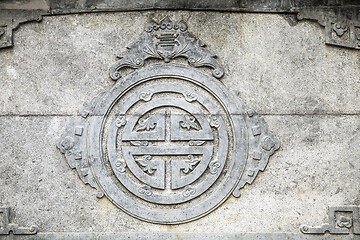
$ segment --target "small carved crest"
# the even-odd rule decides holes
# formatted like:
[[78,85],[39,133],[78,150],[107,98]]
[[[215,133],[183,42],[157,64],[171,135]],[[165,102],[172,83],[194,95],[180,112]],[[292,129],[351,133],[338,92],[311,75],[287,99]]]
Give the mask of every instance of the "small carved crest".
[[147,25],[144,32],[142,33],[141,40],[129,46],[128,50],[118,55],[119,60],[111,67],[110,75],[113,80],[117,80],[121,77],[120,70],[127,67],[136,69],[144,66],[144,61],[151,58],[163,60],[165,63],[169,63],[173,59],[180,57],[185,57],[190,65],[194,67],[208,67],[213,69],[212,75],[217,78],[221,78],[224,73],[223,68],[215,58],[215,55],[205,48],[205,44],[187,31],[188,27],[184,21],[174,22],[168,17],[166,17],[159,23],[153,20]]

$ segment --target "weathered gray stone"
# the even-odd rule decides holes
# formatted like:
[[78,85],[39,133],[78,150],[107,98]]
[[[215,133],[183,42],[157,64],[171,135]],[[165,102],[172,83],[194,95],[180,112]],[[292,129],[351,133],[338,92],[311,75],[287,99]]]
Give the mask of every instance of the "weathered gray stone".
[[[69,123],[65,133],[60,138],[57,146],[65,156],[71,168],[75,168],[83,182],[97,189],[99,199],[105,195],[117,206],[131,215],[146,221],[165,224],[176,224],[194,220],[214,210],[233,193],[235,197],[240,197],[240,190],[247,183],[251,184],[259,172],[264,170],[270,157],[279,147],[279,140],[268,131],[265,122],[255,114],[253,110],[243,104],[240,99],[233,95],[215,78],[187,66],[171,64],[155,64],[140,69],[123,77],[106,92],[97,97]],[[117,68],[130,59],[138,57],[136,52],[135,56],[123,54],[128,58],[111,69],[118,74]],[[208,63],[207,55],[199,55],[199,60]],[[145,50],[151,51],[151,46],[145,45]],[[220,77],[216,66],[214,75]],[[187,52],[193,53],[195,50],[190,47]],[[134,49],[141,53],[142,49],[138,47]],[[254,159],[253,153],[260,155]]]
[[[208,233],[104,233],[100,232],[96,233],[74,233],[40,233],[36,236],[32,237],[26,237],[27,240],[45,240],[49,239],[60,240],[64,239],[75,240],[83,239],[90,240],[116,240],[120,239],[143,240],[191,240],[195,239],[206,240],[259,240],[315,240],[358,240],[358,236],[347,236],[339,235],[316,237],[300,234],[290,233],[224,233],[220,234]],[[1,239],[10,240],[24,239],[24,236],[8,236]]]
[[358,191],[360,181],[358,161],[359,157],[359,116],[265,116],[269,128],[273,130],[282,141],[281,149],[274,155],[269,163],[265,174],[260,173],[258,179],[243,192],[240,200],[231,196],[217,211],[194,222],[172,226],[165,226],[146,223],[129,216],[117,208],[106,198],[99,199],[88,196],[97,194],[95,189],[79,183],[79,178],[75,172],[69,168],[61,153],[54,146],[59,136],[63,131],[70,117],[1,117],[1,137],[3,143],[0,147],[2,153],[0,186],[0,205],[14,207],[13,221],[22,226],[35,224],[39,226],[39,232],[100,232],[104,231],[119,232],[160,232],[164,231],[177,232],[202,232],[206,233],[245,232],[273,233],[280,232],[298,233],[301,224],[315,225],[327,222],[327,207],[360,203]]
[[333,207],[329,208],[329,223],[324,224],[320,227],[310,227],[306,225],[303,225],[300,227],[300,231],[305,234],[323,234],[327,232],[331,234],[350,234],[350,228],[352,228],[354,234],[360,234],[359,213],[359,208],[356,206],[349,205],[347,206]]
[[[302,22],[292,28],[281,16],[272,15],[235,14],[207,12],[179,12],[170,14],[179,19],[181,15],[188,17],[192,32],[200,38],[206,40],[209,49],[222,57],[218,60],[226,67],[223,79],[224,84],[239,92],[242,99],[261,114],[359,114],[359,90],[360,60],[357,52],[322,45],[323,35],[321,28],[316,23]],[[1,51],[0,69],[3,91],[0,97],[0,114],[49,114],[74,115],[81,104],[92,99],[100,89],[107,88],[113,83],[108,76],[108,70],[115,60],[115,53],[122,52],[129,43],[139,39],[138,34],[142,31],[150,13],[111,13],[92,15],[72,15],[45,18],[41,24],[29,24],[19,30],[17,40],[19,44],[13,49],[5,49]],[[155,17],[159,19],[167,14],[160,11]]]
[[30,22],[35,20],[40,21],[43,16],[48,16],[60,14],[99,12],[134,11],[135,10],[155,10],[159,9],[166,10],[211,10],[233,12],[248,12],[279,13],[293,25],[297,23],[296,17],[299,20],[307,19],[316,20],[321,25],[325,27],[326,39],[326,44],[356,49],[360,49],[360,38],[359,34],[360,28],[360,4],[355,0],[339,0],[333,1],[329,0],[308,0],[304,1],[284,0],[272,0],[264,1],[260,0],[244,1],[233,0],[221,1],[214,0],[196,1],[188,1],[154,0],[150,1],[138,0],[129,1],[109,0],[84,0],[80,1],[68,0],[25,0],[15,1],[3,0],[0,4],[0,48],[13,47],[13,31],[17,28],[20,23]]
[[[21,226],[30,226],[36,224],[39,228],[38,239],[61,238],[86,239],[99,237],[118,239],[124,236],[142,239],[149,235],[155,239],[181,237],[190,239],[196,236],[205,238],[254,239],[359,239],[355,236],[303,235],[298,228],[302,225],[317,226],[328,222],[328,206],[360,205],[359,149],[360,142],[359,91],[360,61],[358,52],[324,45],[322,29],[315,23],[303,22],[291,27],[280,15],[201,12],[175,12],[157,11],[153,12],[105,13],[46,17],[41,24],[28,24],[18,30],[17,38],[18,44],[12,49],[5,49],[0,51],[0,81],[2,89],[0,96],[0,187],[0,207],[11,207],[11,221]],[[218,210],[194,222],[171,226],[155,225],[132,218],[120,210],[107,199],[91,198],[97,192],[89,186],[81,184],[76,172],[70,169],[55,145],[66,126],[84,103],[96,96],[99,90],[109,88],[113,83],[109,76],[108,70],[115,61],[115,52],[122,52],[130,42],[136,41],[150,15],[159,20],[168,14],[179,21],[184,14],[193,33],[208,44],[208,48],[219,56],[218,61],[225,66],[225,73],[221,81],[264,117],[270,128],[281,141],[281,147],[268,164],[265,174],[259,173],[257,180],[242,192],[240,200],[231,196]],[[3,239],[24,239],[10,236]]]

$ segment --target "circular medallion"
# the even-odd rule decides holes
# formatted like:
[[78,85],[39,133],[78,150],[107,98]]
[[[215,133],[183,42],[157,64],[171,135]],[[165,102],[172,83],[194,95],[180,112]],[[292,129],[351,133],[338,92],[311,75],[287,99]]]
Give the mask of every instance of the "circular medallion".
[[106,196],[116,205],[130,214],[148,221],[162,223],[173,223],[189,221],[213,210],[229,196],[239,181],[246,162],[247,152],[247,133],[243,115],[239,110],[240,102],[236,102],[219,81],[192,68],[178,65],[170,65],[165,68],[160,65],[152,65],[127,76],[115,84],[113,88],[103,96],[95,108],[95,115],[91,120],[91,139],[89,149],[94,149],[91,167],[96,181]]
[[[230,93],[218,79],[224,75],[223,68],[212,53],[204,48],[203,44],[187,31],[187,25],[182,21],[174,23],[167,17],[159,23],[153,21],[148,24],[140,41],[136,42],[124,52],[110,70],[111,78],[118,81],[108,90],[100,94],[85,106],[78,117],[73,118],[57,145],[61,152],[65,155],[70,167],[76,169],[82,181],[98,190],[97,198],[105,196],[118,207],[130,215],[145,221],[164,224],[174,224],[188,222],[203,216],[215,209],[231,195],[239,198],[241,190],[247,183],[251,185],[259,171],[264,171],[270,155],[279,147],[279,142],[267,129],[265,122],[259,117],[236,96]],[[186,58],[190,66],[169,64],[176,57]],[[154,64],[144,67],[145,60],[150,58],[164,60],[165,64]],[[122,78],[120,72],[126,67],[138,68]],[[194,67],[212,67],[212,77],[205,71],[197,71]]]

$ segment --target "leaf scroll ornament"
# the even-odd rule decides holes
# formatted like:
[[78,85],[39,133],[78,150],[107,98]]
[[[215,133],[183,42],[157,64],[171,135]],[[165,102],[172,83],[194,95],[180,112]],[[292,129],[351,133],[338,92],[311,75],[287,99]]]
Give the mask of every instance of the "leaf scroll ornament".
[[186,128],[188,130],[192,129],[192,128],[196,130],[200,130],[200,126],[195,122],[195,118],[192,116],[184,116],[184,118],[181,122],[180,120],[180,125],[182,128]]
[[144,159],[137,160],[138,163],[143,167],[144,167],[143,171],[146,172],[147,172],[151,175],[153,174],[156,169],[152,162],[150,160],[153,158],[149,155],[146,155],[142,158]]
[[195,159],[193,155],[188,155],[188,160],[185,160],[185,162],[186,164],[184,169],[181,170],[186,174],[188,173],[195,168],[195,166],[201,161],[196,159]]
[[219,78],[223,77],[224,71],[220,63],[216,59],[216,55],[205,48],[206,45],[186,30],[189,29],[188,28],[186,23],[182,20],[178,22],[174,22],[168,17],[166,17],[159,23],[153,20],[147,25],[141,36],[141,40],[134,43],[127,48],[128,50],[116,55],[120,59],[110,68],[110,75],[113,80],[118,80],[121,76],[121,70],[125,68],[130,68],[137,69],[144,66],[144,62],[148,59],[157,59],[162,60],[167,63],[178,57],[185,57],[188,61],[188,65],[195,67],[207,67],[213,69],[212,73],[214,77]]
[[149,131],[155,128],[156,126],[156,122],[154,122],[151,116],[148,116],[148,117],[144,119],[140,119],[138,123],[139,123],[135,130],[138,131]]

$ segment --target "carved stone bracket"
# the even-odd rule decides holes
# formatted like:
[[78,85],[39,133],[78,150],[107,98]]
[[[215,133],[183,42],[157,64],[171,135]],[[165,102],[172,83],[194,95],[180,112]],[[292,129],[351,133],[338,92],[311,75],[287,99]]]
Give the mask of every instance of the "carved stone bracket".
[[37,10],[30,11],[8,10],[0,10],[0,50],[1,48],[5,48],[12,47],[14,44],[13,37],[13,33],[19,26],[22,23],[34,21],[40,22],[42,19],[42,15],[46,13],[43,11],[35,11]]
[[325,28],[325,33],[326,37],[325,43],[329,45],[333,45],[338,46],[356,49],[360,49],[360,7],[348,7],[342,8],[327,8],[305,9],[301,10],[297,16],[298,20],[308,19],[313,20],[317,20],[319,24]]
[[110,70],[110,75],[113,80],[117,80],[121,77],[120,70],[127,67],[134,68],[139,68],[144,66],[144,61],[151,58],[160,59],[167,63],[171,60],[178,57],[185,57],[188,61],[189,65],[196,67],[208,67],[213,68],[213,77],[220,78],[223,76],[224,72],[222,67],[215,58],[215,55],[205,48],[205,44],[200,41],[187,31],[187,26],[184,21],[174,22],[168,17],[167,17],[158,23],[153,20],[147,25],[145,31],[142,33],[141,40],[128,47],[128,51],[122,53],[117,56],[121,59],[114,64]]
[[300,231],[305,234],[324,234],[327,232],[331,234],[349,234],[351,229],[352,229],[353,234],[360,234],[359,210],[358,206],[353,206],[349,206],[331,207],[329,209],[329,224],[324,224],[320,227],[309,227],[303,224],[300,228]]
[[3,225],[1,226],[0,224],[0,235],[7,235],[11,232],[15,235],[32,235],[37,233],[38,231],[38,227],[35,225],[34,225],[30,227],[19,227],[17,224],[11,223],[10,222],[9,212],[10,214],[10,208],[6,207],[8,208],[0,208],[0,217],[1,215],[3,216],[3,220],[2,221]]

